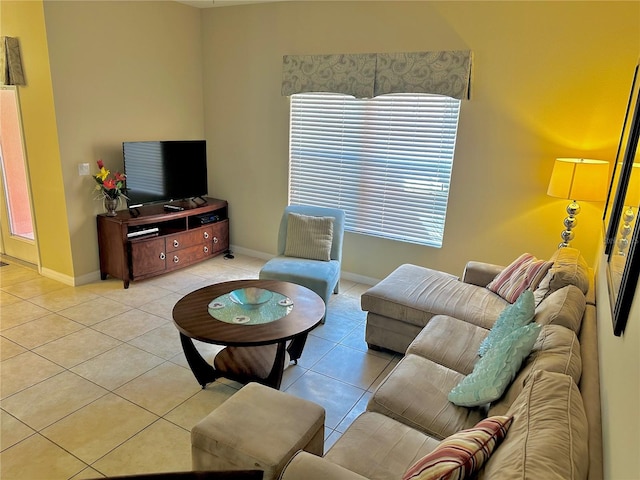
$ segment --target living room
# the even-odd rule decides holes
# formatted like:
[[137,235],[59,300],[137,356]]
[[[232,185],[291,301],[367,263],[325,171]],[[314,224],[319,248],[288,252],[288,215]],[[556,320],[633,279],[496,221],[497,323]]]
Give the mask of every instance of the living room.
[[[97,277],[98,257],[95,216],[103,207],[93,199],[91,178],[78,176],[77,164],[101,159],[114,170],[121,165],[123,140],[207,139],[209,161],[209,195],[229,201],[231,244],[238,253],[273,255],[279,217],[287,201],[289,101],[280,95],[282,55],[293,54],[353,53],[467,49],[474,53],[471,99],[462,103],[444,242],[441,250],[351,234],[345,235],[343,271],[363,283],[383,278],[401,263],[414,263],[458,275],[470,258],[506,265],[525,249],[543,259],[550,256],[558,244],[566,202],[545,195],[555,157],[581,157],[614,160],[639,47],[640,8],[636,2],[282,2],[199,9],[174,2],[1,2],[2,34],[20,38],[27,81],[20,96],[43,275],[71,284],[83,284]],[[638,463],[628,452],[637,451],[640,416],[631,406],[638,404],[639,387],[629,382],[629,369],[639,364],[638,294],[623,338],[613,337],[606,288],[600,268],[598,288],[606,472],[609,478],[630,478]],[[583,203],[574,243],[594,268],[601,266],[603,203]]]

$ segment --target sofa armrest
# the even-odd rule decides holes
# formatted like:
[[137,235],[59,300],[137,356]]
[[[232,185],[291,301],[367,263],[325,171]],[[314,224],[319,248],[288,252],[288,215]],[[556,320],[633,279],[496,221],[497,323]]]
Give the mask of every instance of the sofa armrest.
[[333,463],[325,459],[304,451],[298,451],[285,467],[280,477],[280,480],[324,480],[328,479],[337,480],[366,480],[366,478],[339,465]]
[[498,265],[475,261],[469,261],[466,265],[463,273],[462,280],[463,282],[476,285],[481,287],[485,287],[506,267]]

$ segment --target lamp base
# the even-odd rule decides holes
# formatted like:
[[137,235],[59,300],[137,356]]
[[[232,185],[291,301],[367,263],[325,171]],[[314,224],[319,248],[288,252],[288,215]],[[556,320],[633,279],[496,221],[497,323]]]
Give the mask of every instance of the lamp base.
[[619,231],[620,235],[616,243],[618,249],[618,255],[624,256],[626,255],[626,251],[629,245],[629,239],[627,238],[631,233],[632,229],[631,225],[635,217],[632,207],[628,207],[624,213],[622,217],[622,224]]
[[560,235],[563,241],[558,245],[558,248],[570,247],[570,241],[574,240],[575,235],[573,230],[577,224],[576,216],[580,213],[581,208],[579,204],[574,200],[570,203],[569,203],[566,209],[568,215],[563,222],[565,229]]

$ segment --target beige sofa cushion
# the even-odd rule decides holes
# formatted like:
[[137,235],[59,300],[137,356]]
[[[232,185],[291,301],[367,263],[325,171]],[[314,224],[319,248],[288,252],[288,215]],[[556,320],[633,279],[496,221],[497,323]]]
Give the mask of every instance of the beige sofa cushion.
[[383,280],[365,292],[361,297],[361,306],[363,310],[422,327],[434,316],[440,314],[449,315],[488,329],[492,326],[499,314],[509,303],[486,288],[462,282],[456,277],[446,273],[410,264],[406,264],[399,267]]
[[491,405],[488,415],[504,415],[522,391],[530,376],[537,370],[549,371],[569,375],[577,385],[581,379],[582,367],[580,346],[577,337],[573,331],[558,325],[547,325],[542,327],[541,331],[531,353],[527,358],[515,379],[502,397]]
[[536,298],[536,306],[545,298],[552,293],[568,285],[574,285],[578,287],[584,295],[589,290],[589,269],[585,260],[582,256],[579,250],[569,247],[559,248],[552,256],[550,260],[553,261],[553,265],[549,270],[534,293]]
[[406,353],[418,355],[465,375],[471,374],[475,364],[479,359],[478,350],[482,341],[487,335],[489,330],[449,316],[439,315],[432,318],[408,347]]
[[553,372],[535,371],[507,414],[515,416],[503,444],[494,452],[478,478],[484,479],[498,478],[502,480],[517,479],[586,479],[588,471],[588,425],[580,393],[573,379],[569,376]]
[[[325,480],[329,479],[334,480],[367,480],[367,478],[331,462],[324,458],[300,450],[289,462],[280,476],[279,480]],[[214,472],[210,473],[199,473],[197,478],[214,478],[218,475]],[[241,478],[239,474],[237,478]]]
[[330,461],[370,479],[385,480],[392,478],[400,479],[406,470],[418,460],[436,448],[440,441],[386,416],[373,412],[363,412],[349,427],[346,431],[327,453],[324,457]]
[[447,397],[452,388],[457,385],[464,376],[457,372],[417,355],[411,354],[405,356],[388,376],[381,383],[368,403],[367,410],[377,412],[390,417],[439,439],[443,439],[462,429],[473,427],[478,421],[486,416],[484,411],[478,408],[469,408],[457,406],[449,402]]
[[573,285],[568,285],[548,295],[537,307],[534,321],[543,325],[549,324],[560,325],[579,333],[586,304],[585,296],[579,288]]

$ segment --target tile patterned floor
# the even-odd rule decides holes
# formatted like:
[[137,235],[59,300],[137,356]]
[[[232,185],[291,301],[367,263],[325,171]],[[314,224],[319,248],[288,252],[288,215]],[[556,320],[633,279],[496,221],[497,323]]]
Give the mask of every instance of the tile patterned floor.
[[[151,280],[132,283],[126,291],[119,280],[112,279],[74,288],[40,276],[35,271],[3,258],[9,265],[0,267],[0,473],[1,479],[81,479],[190,469],[190,428],[242,387],[237,383],[222,378],[201,390],[188,367],[170,314],[174,305],[184,294],[211,283],[244,278],[256,278],[263,261],[240,255],[230,261],[221,257]],[[318,403],[326,409],[325,449],[330,447],[364,408],[374,388],[400,358],[387,353],[368,351],[364,339],[365,313],[360,310],[360,296],[369,286],[343,280],[340,294],[331,298],[326,323],[312,330],[299,363],[286,368],[281,390]],[[211,361],[218,347],[201,343],[197,346]]]

